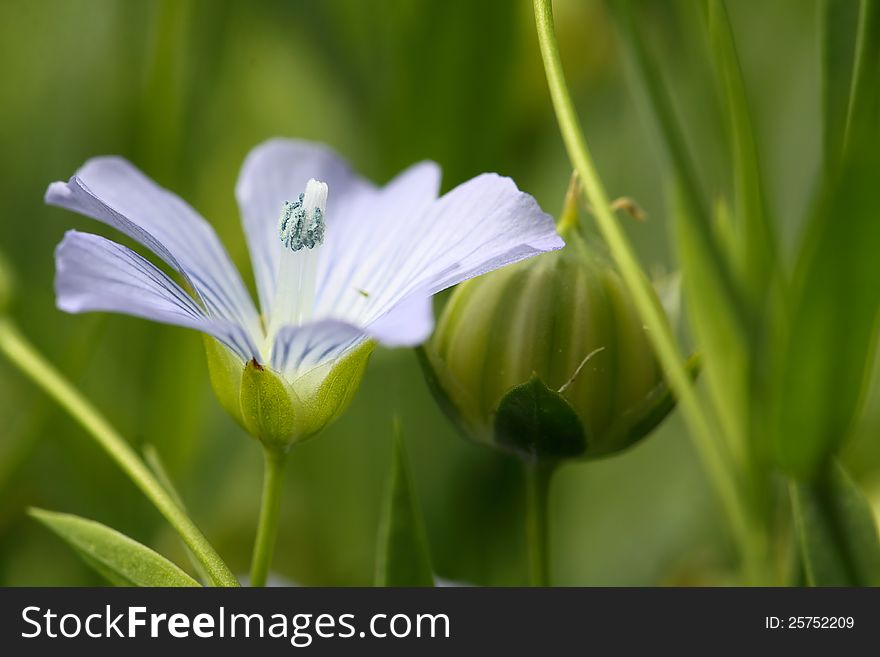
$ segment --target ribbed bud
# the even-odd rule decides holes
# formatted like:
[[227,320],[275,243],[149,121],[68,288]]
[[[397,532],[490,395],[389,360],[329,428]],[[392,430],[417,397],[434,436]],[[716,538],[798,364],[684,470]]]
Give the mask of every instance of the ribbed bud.
[[601,456],[623,449],[646,435],[674,406],[644,329],[619,275],[604,256],[591,249],[576,235],[569,235],[564,250],[546,254],[465,282],[454,291],[439,320],[435,333],[421,354],[433,389],[446,410],[468,436],[538,461]]

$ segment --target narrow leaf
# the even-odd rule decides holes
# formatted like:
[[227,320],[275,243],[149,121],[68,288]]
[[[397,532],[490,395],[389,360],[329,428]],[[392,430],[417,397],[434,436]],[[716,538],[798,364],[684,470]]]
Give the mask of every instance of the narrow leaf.
[[375,581],[377,586],[388,586],[408,587],[421,586],[428,587],[435,586],[429,553],[427,536],[410,471],[404,443],[398,423],[395,422],[391,469],[382,516],[380,520],[379,543]]
[[824,477],[805,484],[792,483],[792,501],[804,569],[809,584],[815,586],[880,586],[880,542],[870,505],[856,485],[839,465],[834,464]]
[[72,515],[31,508],[30,515],[41,522],[67,542],[83,560],[116,586],[164,587],[198,587],[198,583],[172,562],[138,542],[100,523]]
[[837,162],[841,153],[849,101],[854,55],[854,48],[858,9],[858,4],[852,0],[824,0],[820,16],[821,32],[822,65],[823,143],[823,149],[827,168],[832,169]]
[[744,261],[739,275],[747,289],[749,300],[760,308],[770,288],[769,276],[774,272],[776,260],[776,247],[774,231],[768,217],[761,178],[758,150],[750,113],[746,90],[728,13],[722,0],[706,0],[706,17],[710,49],[715,71],[721,86],[723,101],[721,105],[726,110],[732,157],[732,167],[736,199],[735,208],[739,249]]
[[878,131],[875,127],[873,140],[862,134],[845,161],[838,179],[823,195],[810,227],[811,233],[799,257],[788,314],[787,331],[774,355],[779,358],[772,387],[776,393],[771,439],[776,462],[794,476],[806,478],[821,470],[849,435],[862,407],[880,330],[880,268],[876,265],[880,250],[880,203],[877,196],[877,176],[880,171],[880,153],[875,146]]
[[[682,272],[685,309],[696,336],[702,356],[703,368],[709,391],[725,435],[729,442],[744,449],[747,432],[746,420],[749,414],[749,398],[748,394],[749,364],[747,339],[733,318],[733,311],[719,292],[720,282],[713,273],[709,254],[700,247],[700,242],[693,233],[693,222],[687,220],[688,205],[680,202],[681,195],[673,211],[675,235]],[[715,210],[715,229],[718,235],[727,236],[731,229],[727,206],[720,201]],[[731,251],[726,257],[733,261],[736,255]],[[730,246],[730,241],[725,239],[722,243]]]
[[687,210],[681,214],[681,220],[689,223],[687,230],[696,248],[705,253],[705,271],[714,280],[715,292],[720,298],[719,302],[733,310],[727,314],[744,331],[749,314],[732,265],[712,226],[710,209],[685,138],[671,95],[653,53],[648,52],[646,35],[641,31],[634,0],[624,0],[610,5],[615,16],[626,50],[628,67],[646,96],[650,119],[654,125],[670,162],[679,196],[678,202]]
[[866,139],[876,138],[878,117],[880,113],[880,86],[877,82],[880,71],[880,3],[875,0],[860,0],[851,88],[849,96],[844,138],[844,154],[855,148],[876,148],[876,140],[865,142]]
[[[182,498],[174,485],[161,457],[157,449],[152,444],[148,444],[143,447],[143,452],[144,460],[153,472],[159,482],[182,510],[188,512]],[[192,567],[202,583],[212,582],[210,574],[197,558],[185,542],[181,541],[181,543],[186,550]]]

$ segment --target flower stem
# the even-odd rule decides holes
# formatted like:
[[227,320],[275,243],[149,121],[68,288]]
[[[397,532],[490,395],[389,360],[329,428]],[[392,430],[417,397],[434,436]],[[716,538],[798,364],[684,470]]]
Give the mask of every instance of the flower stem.
[[593,207],[599,229],[606,242],[643,322],[668,381],[675,393],[697,450],[706,468],[730,522],[732,531],[746,558],[755,552],[751,549],[753,535],[739,485],[726,463],[720,446],[713,438],[712,427],[699,402],[684,365],[685,359],[680,352],[667,320],[653,293],[627,237],[615,219],[607,194],[597,172],[577,117],[564,76],[554,28],[551,0],[534,0],[537,32],[551,96],[562,136],[570,159],[579,177],[588,203]]
[[535,587],[545,587],[550,585],[548,553],[548,531],[547,514],[550,482],[555,465],[526,462],[525,467],[526,491],[526,536],[529,561],[530,584]]
[[202,564],[216,586],[239,586],[238,581],[205,537],[129,445],[97,410],[49,363],[35,349],[8,319],[0,318],[0,350],[15,365],[71,415],[96,441],[155,506],[177,532],[198,561]]
[[285,461],[285,454],[268,449],[264,449],[265,467],[260,515],[252,560],[250,584],[254,587],[261,587],[265,586],[274,550],[277,534]]

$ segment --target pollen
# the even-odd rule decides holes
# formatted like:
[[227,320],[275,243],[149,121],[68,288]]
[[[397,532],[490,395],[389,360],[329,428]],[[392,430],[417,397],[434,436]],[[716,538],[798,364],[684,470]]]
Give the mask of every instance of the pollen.
[[324,216],[328,191],[327,184],[310,178],[303,193],[301,193],[295,202],[285,201],[279,221],[279,237],[284,247],[294,252],[304,249],[314,249],[323,243],[325,231]]

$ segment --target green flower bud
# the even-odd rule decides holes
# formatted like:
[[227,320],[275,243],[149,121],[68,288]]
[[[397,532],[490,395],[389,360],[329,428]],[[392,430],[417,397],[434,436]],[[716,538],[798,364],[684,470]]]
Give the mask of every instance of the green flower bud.
[[599,457],[622,450],[647,435],[674,405],[644,328],[619,274],[602,254],[587,246],[578,235],[571,233],[564,248],[462,283],[453,293],[439,319],[435,333],[420,354],[430,385],[447,413],[468,436],[535,461]]
[[270,450],[284,452],[292,445],[314,436],[339,416],[350,404],[359,386],[375,343],[368,341],[340,360],[315,369],[290,382],[279,373],[254,361],[244,363],[216,340],[206,336],[205,344],[211,383],[220,404],[248,433],[257,438]]

